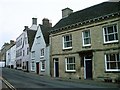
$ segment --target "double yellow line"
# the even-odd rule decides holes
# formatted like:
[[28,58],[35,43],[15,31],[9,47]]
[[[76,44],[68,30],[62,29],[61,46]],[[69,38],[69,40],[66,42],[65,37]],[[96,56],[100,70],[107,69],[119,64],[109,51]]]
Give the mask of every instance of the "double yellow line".
[[16,90],[14,86],[13,86],[6,80],[0,76],[0,81],[1,79],[10,90]]

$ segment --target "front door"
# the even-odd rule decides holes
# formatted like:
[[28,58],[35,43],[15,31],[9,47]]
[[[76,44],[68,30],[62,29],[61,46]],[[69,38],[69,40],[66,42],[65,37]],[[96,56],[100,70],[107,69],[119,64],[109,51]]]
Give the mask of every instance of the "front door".
[[36,65],[36,73],[39,74],[39,62],[37,62]]
[[85,65],[84,69],[85,67],[84,72],[84,78],[87,79],[92,79],[92,61],[91,57],[87,56],[85,56],[84,59],[84,65]]
[[59,77],[59,62],[58,58],[55,58],[54,61],[54,77]]
[[29,64],[28,66],[28,61],[26,61],[26,69],[28,73],[29,69],[28,71],[29,67],[28,69]]

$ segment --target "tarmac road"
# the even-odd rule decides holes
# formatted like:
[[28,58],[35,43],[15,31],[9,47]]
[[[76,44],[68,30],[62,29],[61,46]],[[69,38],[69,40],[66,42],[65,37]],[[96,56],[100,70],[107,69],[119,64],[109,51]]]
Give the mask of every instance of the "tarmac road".
[[70,80],[71,81],[66,80],[58,79],[53,78],[44,76],[40,76],[36,74],[24,72],[19,70],[5,68],[2,70],[3,78],[5,79],[12,84],[12,87],[13,85],[16,89],[19,88],[75,88],[90,89],[94,89],[98,88],[97,89],[113,90],[117,90],[120,89],[116,86],[118,85],[107,84],[103,85],[105,84],[90,84],[84,83],[77,81],[79,82],[75,82]]

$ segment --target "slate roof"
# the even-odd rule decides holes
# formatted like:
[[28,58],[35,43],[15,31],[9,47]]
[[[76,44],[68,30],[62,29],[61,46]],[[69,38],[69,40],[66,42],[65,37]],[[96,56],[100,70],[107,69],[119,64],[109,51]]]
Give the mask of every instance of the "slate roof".
[[71,14],[67,17],[62,19],[53,27],[53,32],[56,28],[57,29],[64,27],[68,25],[71,25],[76,23],[81,22],[95,18],[106,15],[120,11],[120,2],[105,2],[98,4],[82,10],[75,12]]
[[34,40],[35,36],[37,31],[29,29],[27,29],[28,42],[30,50],[31,50]]
[[49,37],[50,31],[52,27],[48,27],[40,24],[39,25],[41,28],[42,33],[46,44],[48,47],[49,43]]

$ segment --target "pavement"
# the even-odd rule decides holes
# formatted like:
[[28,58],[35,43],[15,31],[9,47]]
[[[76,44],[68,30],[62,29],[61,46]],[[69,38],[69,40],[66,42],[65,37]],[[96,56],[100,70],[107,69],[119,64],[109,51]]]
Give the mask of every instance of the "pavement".
[[54,78],[56,77],[45,76],[41,76],[37,74],[32,72],[33,73],[29,72],[28,74],[34,74],[35,76],[35,74],[41,77],[46,78],[57,79],[55,80],[62,81],[73,82],[85,84],[90,85],[103,86],[107,87],[105,86],[113,88],[119,87],[120,89],[120,83],[107,82],[95,80],[83,79],[74,79],[64,78],[58,77]]

